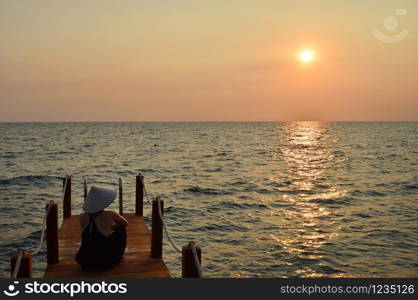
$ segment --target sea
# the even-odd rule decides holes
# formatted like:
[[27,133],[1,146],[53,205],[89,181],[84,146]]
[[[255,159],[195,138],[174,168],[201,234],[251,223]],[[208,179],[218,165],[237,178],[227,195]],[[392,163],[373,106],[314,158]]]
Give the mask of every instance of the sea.
[[[34,250],[39,242],[46,203],[52,200],[62,204],[62,177],[71,174],[73,185],[73,214],[81,213],[83,200],[83,178],[87,176],[88,184],[117,189],[119,177],[123,180],[125,212],[134,212],[135,176],[142,172],[149,197],[160,196],[165,202],[164,218],[170,235],[179,247],[193,240],[202,248],[203,277],[402,277],[418,277],[418,122],[156,122],[138,123],[0,123],[0,272],[2,277],[10,277],[10,255],[19,249]],[[163,255],[173,277],[181,277],[181,255],[172,248],[165,236]],[[41,252],[34,257],[34,277],[42,277],[46,264],[46,250],[44,244]],[[150,205],[144,204],[145,221],[150,225]],[[118,211],[117,201],[109,208]]]

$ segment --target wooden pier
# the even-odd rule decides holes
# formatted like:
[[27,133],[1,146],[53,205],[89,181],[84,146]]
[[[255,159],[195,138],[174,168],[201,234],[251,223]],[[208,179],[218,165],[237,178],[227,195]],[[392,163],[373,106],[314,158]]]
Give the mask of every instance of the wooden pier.
[[59,259],[58,263],[48,263],[44,277],[50,278],[67,277],[96,277],[100,278],[105,277],[170,277],[170,274],[162,258],[151,258],[151,234],[144,222],[143,218],[134,214],[123,214],[130,224],[127,227],[127,244],[124,257],[118,264],[111,268],[106,270],[84,270],[75,260],[75,255],[80,246],[80,232],[79,215],[65,219],[58,233],[59,241]]
[[[163,224],[158,211],[159,205],[163,214],[164,202],[161,200],[152,200],[152,227],[150,231],[144,221],[143,215],[143,201],[144,191],[142,175],[138,175],[136,179],[135,213],[123,213],[123,191],[120,179],[119,182],[119,210],[128,221],[127,232],[127,243],[124,256],[121,261],[111,267],[99,270],[82,268],[75,260],[76,253],[80,247],[81,241],[81,232],[79,220],[79,215],[71,215],[71,177],[67,176],[64,181],[63,220],[62,225],[58,229],[58,205],[55,203],[47,205],[46,233],[47,237],[47,266],[44,277],[49,278],[61,278],[66,277],[75,278],[80,277],[84,278],[89,277],[97,278],[112,277],[120,277],[131,278],[135,277],[152,278],[167,278],[171,277],[168,269],[162,258],[163,236]],[[199,277],[198,267],[195,263],[194,255],[198,257],[200,267],[201,255],[200,247],[196,246],[194,250],[188,244],[182,248],[182,277]],[[19,262],[17,277],[31,277],[32,271],[32,259],[30,254],[24,253]],[[11,260],[11,269],[13,273],[18,254],[14,254]],[[86,197],[86,180],[84,194]]]

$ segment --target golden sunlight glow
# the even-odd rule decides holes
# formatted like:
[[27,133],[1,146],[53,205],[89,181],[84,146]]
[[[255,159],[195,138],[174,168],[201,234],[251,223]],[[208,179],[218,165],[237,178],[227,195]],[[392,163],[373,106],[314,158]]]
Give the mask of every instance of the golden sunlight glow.
[[301,62],[305,63],[309,63],[315,59],[315,53],[311,50],[307,49],[302,51],[299,53],[299,58]]
[[[281,195],[283,202],[287,202],[292,209],[284,211],[279,218],[271,219],[282,231],[280,236],[270,235],[273,240],[286,252],[290,255],[309,260],[322,258],[326,245],[339,237],[338,230],[328,230],[327,225],[336,226],[333,222],[324,224],[323,218],[332,214],[332,209],[324,203],[331,201],[337,201],[346,195],[346,191],[337,185],[333,185],[327,172],[336,163],[336,158],[330,149],[334,139],[330,126],[326,123],[306,121],[307,122],[298,122],[288,123],[281,128],[279,139],[281,146],[280,150],[284,161],[287,165],[286,172],[279,175],[278,182],[283,182],[283,178],[290,184],[279,188],[279,190],[289,190],[289,185],[299,192],[294,194],[285,194]],[[301,266],[296,272],[299,276],[316,277],[322,275],[308,266]],[[334,273],[333,277],[341,277],[343,273]],[[286,228],[292,228],[289,232]],[[292,222],[290,226],[289,219]]]

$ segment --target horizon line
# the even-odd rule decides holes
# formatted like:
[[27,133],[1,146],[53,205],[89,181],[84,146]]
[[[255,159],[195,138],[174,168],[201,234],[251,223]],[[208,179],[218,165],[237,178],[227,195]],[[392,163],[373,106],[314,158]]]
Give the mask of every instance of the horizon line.
[[186,120],[182,121],[174,120],[162,121],[156,120],[154,121],[0,121],[0,123],[272,123],[303,122],[309,122],[328,123],[335,122],[333,123],[344,122],[364,122],[362,123],[371,122],[394,122],[392,123],[401,122],[418,122],[418,120],[244,120],[240,121],[206,120]]

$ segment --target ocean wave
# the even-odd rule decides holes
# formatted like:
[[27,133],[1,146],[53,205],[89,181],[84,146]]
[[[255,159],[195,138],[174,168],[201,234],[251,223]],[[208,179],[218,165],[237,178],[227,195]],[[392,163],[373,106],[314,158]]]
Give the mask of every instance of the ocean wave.
[[411,190],[416,190],[418,189],[418,185],[416,184],[404,184],[402,187],[402,189]]
[[338,274],[345,273],[341,271],[341,270],[333,268],[333,267],[325,265],[321,265],[323,266],[319,266],[318,269],[320,270],[325,274],[331,275],[332,274]]
[[0,157],[8,159],[13,159],[17,158],[17,155],[15,153],[11,152],[6,152],[2,154],[0,154]]
[[243,232],[248,231],[248,228],[236,224],[223,222],[224,223],[214,224],[208,224],[197,228],[192,231],[199,232],[215,231],[226,232],[236,231]]
[[[263,188],[258,188],[254,190],[256,192],[260,194],[271,194],[278,193],[279,191],[274,189],[274,190],[267,189]],[[248,189],[245,191],[249,191],[252,189],[248,190]]]
[[144,169],[139,169],[138,172],[147,173],[158,173],[158,170],[149,168],[142,168]]
[[2,243],[1,247],[10,251],[10,252],[14,252],[18,250],[19,249],[24,249],[28,251],[32,251],[33,250],[38,246],[39,240],[41,233],[40,229],[39,231],[29,232],[31,233],[21,236],[23,235],[18,235],[14,234],[11,236],[7,235],[7,243]]
[[51,183],[57,180],[62,178],[57,176],[37,175],[29,175],[27,176],[21,176],[4,179],[0,180],[0,185],[13,185],[20,184],[24,185],[31,184],[40,184]]
[[194,194],[213,195],[228,195],[232,194],[231,192],[223,190],[219,190],[211,188],[204,188],[197,186],[192,186],[192,187],[184,189],[185,192],[189,192]]
[[220,152],[215,155],[217,156],[226,156],[229,154],[225,152]]
[[208,210],[213,211],[224,210],[228,208],[241,209],[266,209],[269,207],[268,206],[262,203],[258,202],[259,203],[245,202],[224,201],[219,201],[215,205],[208,207]]
[[353,216],[356,216],[362,218],[370,218],[373,216],[363,213],[354,213]]
[[290,181],[285,181],[281,182],[271,181],[273,182],[269,182],[267,185],[278,188],[280,188],[291,185],[293,183]]
[[222,168],[218,168],[220,167],[212,169],[206,169],[202,171],[209,172],[222,172]]
[[356,189],[352,191],[351,194],[357,196],[370,196],[381,197],[386,195],[386,193],[381,192],[374,190],[362,190]]

